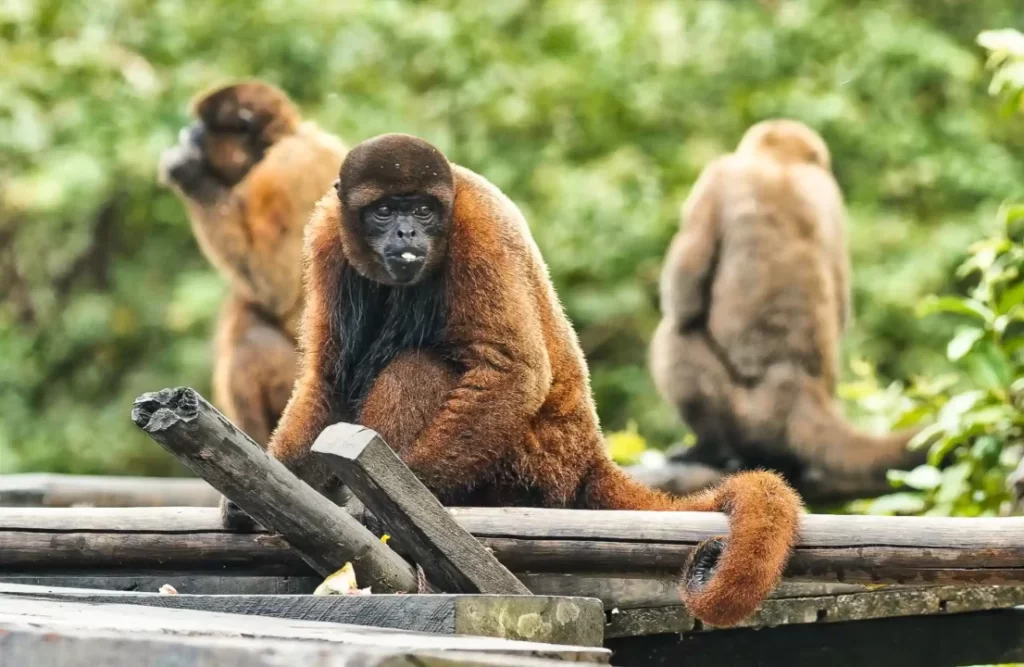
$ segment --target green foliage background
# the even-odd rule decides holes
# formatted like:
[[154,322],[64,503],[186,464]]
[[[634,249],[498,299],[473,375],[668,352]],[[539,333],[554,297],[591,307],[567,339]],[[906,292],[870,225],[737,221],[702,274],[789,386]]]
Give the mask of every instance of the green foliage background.
[[1020,196],[1024,181],[1024,125],[987,96],[983,53],[973,40],[982,29],[1018,24],[1024,12],[1020,0],[792,0],[787,2],[638,0],[620,3],[579,0],[464,2],[262,0],[201,3],[130,0],[5,0],[0,12],[0,470],[167,473],[179,470],[128,421],[131,400],[143,391],[184,383],[208,392],[211,321],[225,288],[196,250],[181,204],[155,184],[155,162],[185,120],[185,104],[198,88],[239,76],[261,76],[288,89],[310,117],[352,143],[386,130],[416,133],[434,142],[454,160],[486,175],[521,204],[591,361],[597,399],[606,429],[619,429],[632,419],[649,442],[666,445],[682,433],[673,413],[657,399],[645,370],[646,343],[656,322],[656,280],[663,252],[677,225],[678,208],[703,164],[733,146],[749,123],[778,114],[802,119],[820,130],[834,151],[837,176],[850,202],[856,319],[846,353],[875,360],[883,381],[941,370],[951,325],[914,317],[914,306],[924,295],[958,288],[953,272],[1001,200]]

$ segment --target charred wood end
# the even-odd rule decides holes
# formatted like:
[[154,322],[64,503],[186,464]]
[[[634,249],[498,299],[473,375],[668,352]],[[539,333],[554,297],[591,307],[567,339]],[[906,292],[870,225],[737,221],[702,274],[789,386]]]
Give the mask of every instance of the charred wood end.
[[198,417],[199,395],[195,390],[189,387],[176,387],[143,394],[134,401],[131,417],[135,424],[148,433],[155,433],[163,431],[182,423],[192,422]]

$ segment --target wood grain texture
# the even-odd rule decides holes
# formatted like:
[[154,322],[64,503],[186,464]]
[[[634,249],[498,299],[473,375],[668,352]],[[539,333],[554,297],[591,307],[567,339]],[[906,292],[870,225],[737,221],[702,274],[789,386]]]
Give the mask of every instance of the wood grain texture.
[[164,595],[150,593],[9,584],[0,584],[0,595],[19,596],[102,604],[134,604],[164,608],[196,610],[297,620],[319,621],[443,634],[459,634],[587,646],[600,646],[603,642],[605,617],[602,604],[597,599],[574,597],[476,595],[413,595],[329,596],[292,595],[201,595],[190,594]]
[[[1024,583],[1024,518],[986,519],[805,515],[802,519],[801,539],[787,569],[787,576],[821,582],[990,585]],[[697,541],[726,532],[726,517],[715,513],[691,513],[470,508],[449,509],[455,520],[494,552],[495,557],[513,572],[640,572],[646,570],[668,570],[681,566]],[[232,567],[259,572],[306,574],[308,570],[288,561],[287,550],[273,540],[238,541],[222,528],[215,508],[72,509],[0,508],[0,568],[73,569],[77,567],[102,567],[105,560],[126,559],[135,547],[150,552],[149,540],[161,540],[162,557],[149,565],[155,569],[188,569],[177,564],[192,558],[167,542],[167,535],[194,541],[191,549],[206,544]]]
[[573,660],[549,660],[517,654],[512,655],[459,651],[357,647],[306,641],[216,637],[168,637],[151,634],[122,635],[113,631],[101,632],[51,631],[21,626],[4,630],[0,643],[0,663],[38,667],[136,667],[180,667],[196,665],[223,667],[281,667],[285,665],[318,665],[333,667],[553,667]]
[[117,632],[120,636],[231,637],[245,636],[255,639],[286,640],[303,640],[375,650],[385,647],[391,650],[467,651],[577,661],[608,662],[609,651],[601,648],[569,646],[536,642],[520,642],[486,637],[446,636],[314,621],[305,621],[179,609],[156,608],[134,605],[74,602],[19,596],[0,595],[0,629],[32,627],[56,633],[90,634]]
[[379,592],[416,591],[416,574],[408,564],[347,513],[303,482],[259,447],[194,390],[185,387],[142,395],[136,400],[132,413],[133,421],[157,442],[215,488],[233,501],[260,524],[282,535],[301,557],[322,575],[330,574],[351,561],[361,585]]
[[[938,586],[849,593],[836,595],[766,600],[758,611],[736,627],[765,628],[797,624],[834,623],[909,616],[952,614],[1014,607],[1024,604],[1024,587],[981,587],[965,588]],[[618,637],[673,633],[699,632],[706,629],[680,604],[666,606],[611,610],[606,631],[608,637]]]
[[124,569],[109,572],[29,574],[0,572],[0,583],[35,586],[95,589],[117,592],[130,592],[155,593],[165,584],[171,585],[181,594],[230,595],[311,595],[323,579],[310,571],[310,576],[299,576],[200,574],[169,571],[156,574],[132,574]]
[[311,450],[330,466],[363,503],[392,534],[400,536],[403,546],[431,581],[447,592],[531,595],[530,591],[469,533],[457,524],[437,499],[374,431],[355,424],[338,423],[324,429]]
[[77,506],[100,507],[153,507],[176,506],[216,507],[221,495],[202,479],[88,475],[75,475],[44,473],[0,475],[0,506],[39,507],[68,507]]

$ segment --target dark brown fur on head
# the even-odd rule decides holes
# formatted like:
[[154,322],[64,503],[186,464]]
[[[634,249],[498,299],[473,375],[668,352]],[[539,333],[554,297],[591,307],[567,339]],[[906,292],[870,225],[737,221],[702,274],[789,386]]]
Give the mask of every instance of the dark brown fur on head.
[[[455,197],[454,179],[451,166],[441,151],[424,140],[406,134],[385,134],[365,141],[352,148],[342,165],[336,188],[341,207],[343,244],[348,262],[363,276],[379,283],[390,284],[394,282],[385,267],[379,254],[370,247],[361,228],[361,211],[383,197],[422,194],[435,198],[440,207],[441,226],[446,232],[450,230]],[[441,263],[447,252],[447,232],[431,243],[421,275],[425,276]]]
[[259,81],[245,81],[216,88],[201,94],[192,101],[191,110],[198,119],[182,130],[178,145],[165,152],[161,162],[161,180],[175,187],[188,197],[198,201],[209,201],[215,194],[218,186],[230,188],[240,182],[263,158],[268,149],[283,138],[294,135],[301,123],[300,113],[285,93],[273,86]]
[[243,81],[211,89],[197,96],[191,103],[191,111],[213,132],[232,133],[247,133],[258,137],[267,145],[271,145],[286,135],[293,134],[301,123],[301,115],[298,108],[282,90],[270,84],[260,81]]
[[825,169],[831,169],[830,154],[826,143],[816,132],[801,122],[787,119],[775,119],[760,122],[750,127],[742,138],[737,153],[767,153],[780,162],[789,162],[815,164]]

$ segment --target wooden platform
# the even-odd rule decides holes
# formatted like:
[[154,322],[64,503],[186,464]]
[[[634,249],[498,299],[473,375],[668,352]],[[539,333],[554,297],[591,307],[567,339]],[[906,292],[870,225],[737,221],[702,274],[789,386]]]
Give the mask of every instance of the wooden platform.
[[465,636],[446,636],[314,621],[303,621],[181,609],[163,608],[99,601],[81,602],[22,595],[0,595],[0,664],[69,667],[204,664],[223,666],[259,664],[392,665],[454,664],[463,665],[548,665],[555,661],[607,663],[611,653],[605,649]]
[[603,644],[605,617],[600,601],[592,598],[535,596],[472,595],[379,595],[357,596],[267,595],[159,594],[155,593],[9,584],[0,584],[0,597],[55,600],[102,605],[137,605],[167,609],[182,609],[285,619],[299,621],[318,621],[448,635],[462,635],[597,647]]

